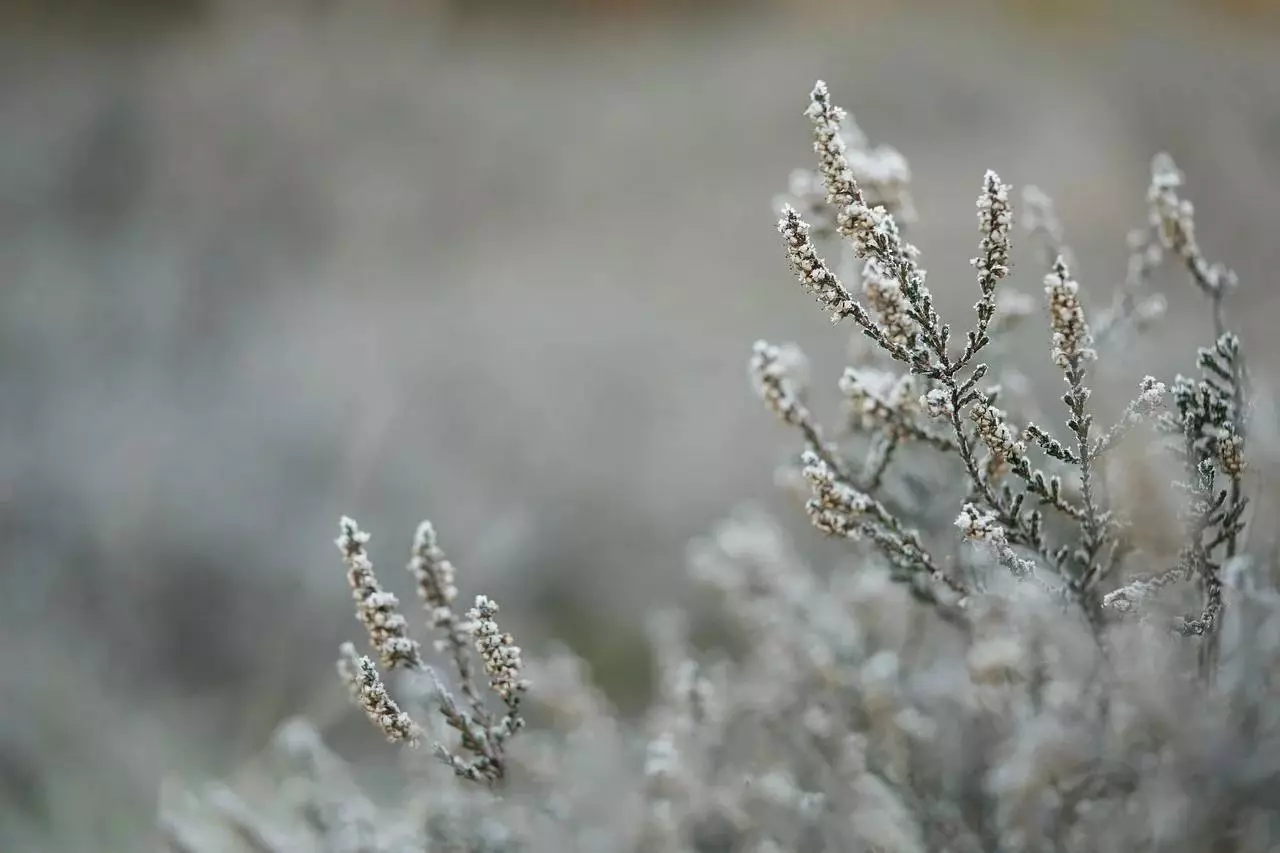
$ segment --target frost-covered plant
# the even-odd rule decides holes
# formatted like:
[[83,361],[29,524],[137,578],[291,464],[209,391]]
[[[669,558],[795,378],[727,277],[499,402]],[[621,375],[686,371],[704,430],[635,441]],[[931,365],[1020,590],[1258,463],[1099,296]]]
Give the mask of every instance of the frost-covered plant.
[[[520,713],[520,701],[529,684],[521,676],[521,650],[494,620],[499,607],[486,596],[479,595],[463,621],[452,608],[457,592],[454,582],[454,568],[438,545],[433,525],[425,521],[417,529],[409,568],[434,628],[442,635],[436,647],[449,652],[467,707],[463,708],[423,659],[418,643],[407,637],[407,620],[398,611],[398,598],[381,589],[365,549],[369,537],[352,518],[341,519],[341,536],[335,541],[346,563],[358,617],[365,626],[371,646],[387,669],[403,669],[429,678],[442,719],[459,735],[458,752],[434,739],[431,750],[460,776],[474,781],[499,782],[505,774],[505,748],[507,740],[526,725]],[[351,643],[343,645],[337,668],[353,699],[391,742],[419,742],[424,730],[391,699],[372,659],[359,655]],[[505,707],[502,716],[497,718],[485,703],[477,687],[467,646],[472,644],[493,690]]]
[[[851,559],[828,573],[813,569],[773,519],[743,508],[689,547],[690,578],[717,596],[735,640],[728,650],[697,650],[679,611],[650,620],[658,686],[652,707],[640,720],[622,720],[567,650],[527,661],[493,620],[497,607],[482,595],[464,618],[455,612],[455,573],[428,523],[419,528],[409,568],[463,697],[458,702],[430,669],[394,597],[380,588],[356,522],[344,518],[338,543],[375,660],[344,646],[340,668],[356,704],[407,756],[400,796],[374,799],[304,720],[289,721],[276,739],[277,771],[253,781],[255,797],[220,786],[166,809],[162,833],[174,851],[617,851],[623,853],[1026,851],[1268,851],[1280,848],[1280,593],[1274,585],[1277,561],[1248,541],[1245,446],[1249,410],[1245,366],[1223,306],[1236,278],[1202,257],[1180,174],[1166,156],[1153,161],[1149,223],[1131,237],[1132,259],[1124,283],[1102,311],[1090,311],[1048,196],[1028,189],[1024,224],[1043,256],[1047,360],[1062,377],[1064,430],[1050,429],[1033,401],[1010,393],[1026,386],[1002,348],[1002,333],[1033,314],[1033,300],[1009,289],[1014,223],[1010,188],[990,171],[981,182],[975,317],[961,343],[937,313],[916,250],[900,229],[911,214],[907,161],[890,148],[871,149],[818,83],[809,107],[820,168],[794,175],[779,226],[796,275],[837,322],[850,320],[871,343],[838,380],[846,402],[842,446],[827,437],[808,405],[808,366],[797,346],[755,345],[749,371],[760,398],[804,440],[787,479],[803,488],[812,525],[852,544]],[[1096,422],[1090,377],[1109,362],[1105,352],[1152,323],[1164,304],[1147,284],[1165,257],[1177,259],[1210,302],[1215,337],[1197,356],[1198,378],[1134,376],[1139,392],[1105,427]],[[1118,448],[1139,444],[1175,460],[1185,503],[1181,541],[1147,554],[1107,476]],[[849,253],[840,275],[821,258],[814,235],[842,240]],[[383,682],[378,666],[408,675],[401,706]],[[502,710],[492,711],[477,685],[479,663]],[[418,760],[425,742],[438,760]],[[427,734],[438,716],[447,733]],[[1169,619],[1166,606],[1192,611]]]
[[[850,367],[839,382],[849,404],[849,430],[871,436],[871,449],[859,466],[828,441],[803,402],[804,387],[774,345],[758,342],[750,364],[759,395],[782,420],[798,428],[806,442],[800,463],[813,491],[807,509],[815,526],[830,534],[874,542],[904,580],[942,608],[968,607],[983,578],[947,572],[922,536],[877,496],[889,465],[904,452],[937,452],[957,459],[967,488],[956,524],[964,538],[983,544],[1003,567],[1074,603],[1097,630],[1106,618],[1104,608],[1131,609],[1142,591],[1177,580],[1197,580],[1204,596],[1198,613],[1177,623],[1183,633],[1212,636],[1221,617],[1221,563],[1237,553],[1247,502],[1242,487],[1246,411],[1244,367],[1238,340],[1226,327],[1223,302],[1237,282],[1229,269],[1206,261],[1196,242],[1192,205],[1179,195],[1183,177],[1166,154],[1153,161],[1149,227],[1132,238],[1135,258],[1129,279],[1103,323],[1108,332],[1140,319],[1136,292],[1166,252],[1180,260],[1211,303],[1216,338],[1197,358],[1203,377],[1173,379],[1174,412],[1162,412],[1168,387],[1149,375],[1139,380],[1139,394],[1109,429],[1095,426],[1088,372],[1098,361],[1095,339],[1046,197],[1035,192],[1033,226],[1053,244],[1056,256],[1044,279],[1052,360],[1064,377],[1065,434],[1029,421],[1019,427],[1000,406],[1002,387],[983,383],[991,369],[980,357],[996,332],[1026,312],[1001,317],[1001,284],[1010,275],[1013,214],[1009,187],[991,170],[985,174],[977,204],[980,232],[975,319],[961,346],[953,345],[952,327],[939,316],[915,247],[905,239],[894,213],[886,205],[868,203],[863,183],[880,199],[882,173],[867,168],[862,133],[845,134],[846,113],[832,103],[825,83],[816,84],[807,114],[813,125],[820,183],[826,188],[825,228],[841,236],[861,267],[855,293],[819,254],[808,224],[791,204],[784,204],[778,225],[792,269],[837,324],[849,318],[889,361],[888,365]],[[1137,579],[1132,590],[1103,591],[1129,562],[1138,562],[1123,515],[1106,494],[1103,475],[1108,455],[1145,420],[1158,435],[1176,438],[1190,496],[1184,544],[1175,564],[1154,578]],[[1056,538],[1047,527],[1046,512],[1066,531]]]

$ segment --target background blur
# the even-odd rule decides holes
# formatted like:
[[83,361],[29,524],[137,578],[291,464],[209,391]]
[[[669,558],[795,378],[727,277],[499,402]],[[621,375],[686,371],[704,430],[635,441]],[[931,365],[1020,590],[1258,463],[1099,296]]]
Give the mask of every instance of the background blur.
[[[133,850],[150,821],[161,776],[230,773],[293,711],[337,721],[345,700],[330,673],[337,643],[358,633],[332,538],[344,511],[368,528],[384,582],[413,600],[402,569],[415,522],[431,516],[459,570],[463,594],[493,593],[526,646],[558,637],[578,646],[625,707],[644,691],[635,676],[642,613],[680,593],[684,543],[743,499],[774,504],[793,525],[801,519],[772,486],[773,467],[794,441],[759,408],[745,380],[745,358],[756,337],[804,342],[822,386],[833,389],[846,341],[790,280],[769,208],[793,167],[812,165],[805,105],[814,79],[823,76],[873,139],[897,145],[912,161],[921,223],[913,233],[944,309],[967,312],[973,300],[974,199],[987,166],[1019,187],[1033,181],[1056,197],[1087,288],[1102,295],[1124,275],[1126,228],[1143,221],[1148,157],[1167,148],[1188,174],[1206,250],[1243,276],[1236,314],[1256,364],[1280,355],[1274,270],[1280,269],[1280,51],[1275,2],[1140,0],[896,3],[820,0],[286,2],[253,0],[8,1],[0,35],[0,827],[0,850]],[[1170,276],[1171,342],[1208,335],[1204,313],[1182,279]],[[1192,369],[1181,360],[1120,366],[1126,388],[1143,373]],[[1024,252],[1018,282],[1038,293],[1040,272]]]

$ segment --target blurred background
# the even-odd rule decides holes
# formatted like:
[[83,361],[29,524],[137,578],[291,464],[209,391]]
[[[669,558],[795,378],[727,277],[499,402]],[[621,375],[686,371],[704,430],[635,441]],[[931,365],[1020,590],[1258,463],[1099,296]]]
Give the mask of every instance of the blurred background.
[[[1033,181],[1056,198],[1086,286],[1100,303],[1125,272],[1125,230],[1143,221],[1148,158],[1166,148],[1188,173],[1205,249],[1243,277],[1234,313],[1256,365],[1276,360],[1280,256],[1280,4],[1266,0],[941,0],[892,4],[859,0],[402,0],[68,0],[7,2],[0,35],[0,850],[134,850],[151,822],[161,777],[227,774],[255,753],[288,713],[341,721],[346,700],[331,674],[337,643],[358,634],[333,540],[341,512],[361,519],[385,583],[413,602],[403,567],[416,521],[430,516],[459,569],[463,596],[492,593],[525,646],[561,639],[576,646],[625,709],[643,696],[642,623],[646,610],[681,596],[684,544],[744,499],[767,504],[801,530],[800,511],[773,487],[773,469],[794,442],[756,403],[744,371],[755,338],[804,343],[823,389],[833,390],[847,343],[788,276],[770,205],[793,167],[812,165],[805,106],[814,78],[823,77],[872,138],[898,146],[912,162],[920,223],[913,232],[944,310],[970,311],[977,237],[973,202],[987,166],[1018,187]],[[1186,282],[1170,275],[1168,344],[1208,338],[1207,316]],[[1193,369],[1184,345],[1117,371],[1126,389],[1145,373]],[[1017,282],[1037,293],[1041,271],[1021,253]]]

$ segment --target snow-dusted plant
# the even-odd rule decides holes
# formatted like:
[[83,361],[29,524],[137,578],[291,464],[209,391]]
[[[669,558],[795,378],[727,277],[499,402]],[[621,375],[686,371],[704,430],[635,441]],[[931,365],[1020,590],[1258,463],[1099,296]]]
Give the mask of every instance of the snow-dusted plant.
[[[280,769],[252,782],[254,797],[223,785],[169,805],[161,834],[173,851],[414,851],[664,853],[893,853],[1271,851],[1280,848],[1280,602],[1274,557],[1251,541],[1245,448],[1250,410],[1244,361],[1223,304],[1236,278],[1202,256],[1180,173],[1164,155],[1153,161],[1149,223],[1134,233],[1129,274],[1100,311],[1090,311],[1048,196],[1026,191],[1022,221],[1043,258],[1045,344],[1035,351],[1062,376],[1062,428],[1050,428],[1015,371],[1001,334],[1035,313],[1035,300],[1010,289],[1014,220],[1011,189],[989,171],[978,199],[977,299],[972,326],[960,341],[937,313],[917,252],[901,230],[912,216],[907,160],[891,148],[872,148],[819,82],[809,105],[819,169],[794,174],[778,226],[795,273],[837,322],[848,321],[871,343],[837,381],[847,403],[839,444],[820,426],[808,403],[809,368],[798,346],[755,345],[749,373],[762,401],[803,440],[787,480],[803,488],[812,525],[850,543],[850,559],[828,572],[812,568],[774,520],[757,510],[741,509],[689,547],[691,580],[718,596],[733,641],[725,648],[695,649],[683,614],[664,611],[650,621],[658,688],[642,718],[622,720],[568,650],[527,660],[493,620],[498,607],[482,595],[464,617],[454,610],[456,574],[426,522],[418,530],[409,568],[462,698],[456,700],[433,673],[394,596],[381,589],[356,522],[344,518],[338,543],[373,658],[344,646],[340,669],[356,704],[409,759],[399,795],[371,797],[305,720],[287,722],[273,747]],[[1137,395],[1105,425],[1097,421],[1089,378],[1114,362],[1107,350],[1153,322],[1164,304],[1148,281],[1167,257],[1178,262],[1209,301],[1214,334],[1196,356],[1199,377],[1134,375]],[[1184,505],[1180,540],[1146,549],[1108,475],[1119,448],[1142,444],[1174,460]],[[840,241],[848,255],[839,275],[818,251],[818,237]],[[406,674],[403,704],[394,699],[377,667]]]
[[1186,477],[1177,484],[1190,495],[1184,540],[1176,562],[1153,578],[1134,579],[1134,591],[1182,580],[1198,582],[1203,597],[1198,612],[1177,622],[1179,632],[1212,638],[1222,614],[1221,570],[1240,547],[1247,501],[1242,484],[1247,413],[1244,363],[1238,339],[1226,326],[1224,300],[1237,283],[1233,272],[1205,260],[1196,241],[1193,205],[1180,195],[1183,178],[1167,154],[1153,160],[1148,227],[1132,235],[1132,272],[1101,323],[1108,336],[1149,317],[1139,291],[1162,257],[1171,256],[1182,264],[1211,305],[1215,338],[1197,354],[1202,377],[1172,379],[1173,411],[1164,410],[1169,386],[1151,376],[1140,377],[1138,395],[1109,428],[1096,425],[1088,374],[1099,364],[1095,338],[1048,198],[1033,190],[1031,226],[1049,239],[1055,258],[1043,277],[1052,359],[1064,379],[1065,432],[1029,421],[1017,426],[1000,404],[1003,388],[986,382],[992,368],[981,358],[997,332],[1025,316],[1025,298],[1002,287],[1011,270],[1013,214],[1009,188],[993,170],[985,174],[977,203],[980,233],[975,318],[962,343],[953,342],[952,326],[938,314],[916,248],[906,240],[892,207],[867,201],[898,195],[880,185],[884,172],[867,167],[866,142],[819,81],[806,111],[813,127],[819,169],[806,186],[823,186],[827,208],[806,204],[860,265],[857,285],[847,285],[818,252],[809,225],[791,203],[784,203],[778,225],[791,267],[836,323],[851,319],[889,364],[847,368],[839,383],[849,406],[848,429],[872,438],[866,458],[857,463],[828,441],[802,401],[805,385],[780,358],[780,348],[759,341],[750,364],[761,399],[783,420],[799,429],[804,441],[802,469],[813,490],[807,509],[815,526],[830,534],[873,541],[900,576],[941,608],[965,608],[984,579],[946,569],[904,512],[892,512],[877,494],[893,460],[909,453],[934,453],[954,458],[967,485],[957,523],[964,538],[983,543],[1001,565],[1076,605],[1098,632],[1112,611],[1132,611],[1139,596],[1108,588],[1128,565],[1142,565],[1123,514],[1105,492],[1107,458],[1145,421],[1182,461]]

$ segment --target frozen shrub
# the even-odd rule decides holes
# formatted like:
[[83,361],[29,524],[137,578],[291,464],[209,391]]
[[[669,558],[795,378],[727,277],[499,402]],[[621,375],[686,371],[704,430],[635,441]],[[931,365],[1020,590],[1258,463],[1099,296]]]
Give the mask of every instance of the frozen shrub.
[[[823,429],[809,403],[810,368],[798,347],[759,342],[750,356],[749,376],[763,403],[801,439],[786,480],[803,488],[812,526],[849,544],[852,559],[829,573],[811,568],[773,519],[741,509],[689,547],[690,578],[715,593],[743,642],[731,651],[696,651],[680,612],[661,613],[650,624],[659,678],[652,708],[640,721],[621,720],[568,651],[528,662],[496,622],[497,605],[482,595],[464,616],[454,610],[457,577],[428,523],[419,527],[409,565],[459,698],[436,676],[393,595],[381,589],[356,522],[343,518],[338,544],[373,658],[344,646],[339,668],[358,708],[412,760],[399,798],[373,800],[304,720],[283,726],[276,746],[285,764],[254,803],[223,786],[165,811],[164,834],[173,850],[340,851],[945,851],[1265,851],[1280,848],[1280,594],[1274,586],[1274,561],[1251,537],[1247,446],[1250,407],[1244,358],[1225,311],[1236,277],[1201,254],[1182,176],[1167,156],[1153,160],[1148,222],[1131,236],[1132,259],[1124,283],[1100,310],[1091,310],[1048,196],[1027,189],[1023,222],[1041,264],[1042,302],[1010,288],[1015,239],[1013,191],[992,171],[979,183],[976,300],[971,326],[961,336],[938,314],[918,252],[902,230],[912,219],[907,161],[893,149],[871,147],[819,82],[809,104],[818,169],[796,173],[779,212],[783,248],[800,282],[836,323],[849,323],[866,343],[837,381],[846,403],[839,430]],[[1212,331],[1196,354],[1197,376],[1131,374],[1132,401],[1105,417],[1091,394],[1100,370],[1130,370],[1116,349],[1154,323],[1164,306],[1150,281],[1166,259],[1180,265],[1207,300]],[[1183,505],[1180,540],[1149,550],[1115,490],[1109,467],[1126,445],[1170,457]],[[1060,375],[1063,389],[1056,418],[1031,398],[1001,334],[1043,316],[1042,359]],[[378,668],[405,675],[403,701],[394,698]],[[833,241],[840,263],[825,261],[818,240]]]

